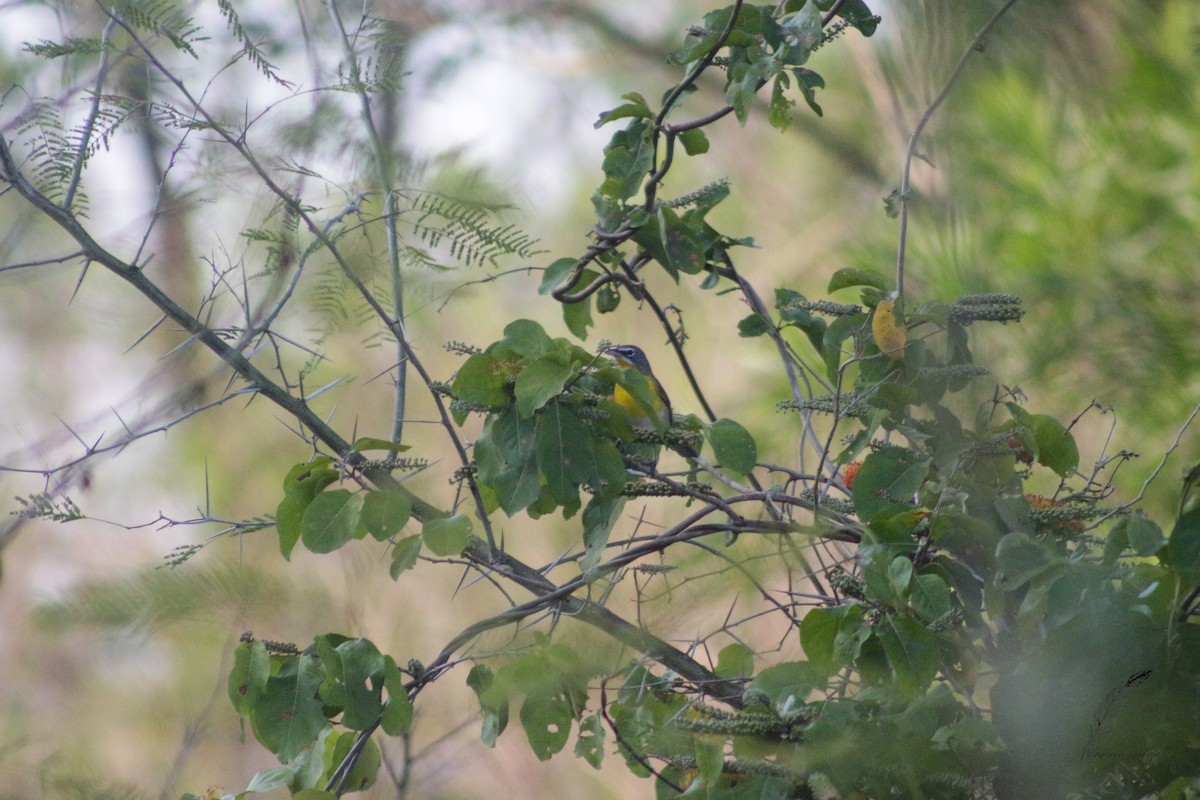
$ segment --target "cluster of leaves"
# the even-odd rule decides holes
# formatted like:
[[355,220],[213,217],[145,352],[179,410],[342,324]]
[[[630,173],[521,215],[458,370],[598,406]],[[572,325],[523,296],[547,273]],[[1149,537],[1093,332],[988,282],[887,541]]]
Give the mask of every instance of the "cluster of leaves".
[[[260,772],[239,797],[286,786],[296,796],[312,799],[338,797],[342,792],[363,790],[374,784],[380,765],[380,754],[370,735],[377,727],[393,737],[406,734],[411,726],[413,710],[405,688],[405,676],[391,656],[381,654],[374,644],[364,639],[328,634],[316,637],[313,644],[300,653],[293,647],[262,642],[247,636],[234,652],[234,663],[228,681],[228,693],[235,710],[248,719],[255,738],[277,756],[283,765]],[[357,750],[356,759],[346,759],[352,750]]]
[[654,408],[653,387],[637,369],[621,369],[562,338],[552,338],[535,322],[520,319],[506,326],[503,339],[470,356],[457,373],[449,389],[454,398],[452,409],[460,425],[471,411],[486,414],[483,431],[475,445],[477,476],[488,512],[500,509],[511,516],[523,511],[536,518],[560,509],[568,519],[583,507],[582,493],[591,494],[582,516],[586,549],[585,567],[596,564],[626,498],[627,462],[645,471],[652,468],[661,445],[695,447],[702,432],[716,459],[734,472],[745,474],[755,466],[756,444],[743,427],[730,419],[705,424],[692,415],[657,431],[647,430],[631,412],[612,398],[618,384],[644,408]]
[[[582,338],[591,324],[592,295],[601,314],[619,306],[621,286],[641,297],[638,273],[647,263],[655,262],[677,282],[682,275],[709,274],[703,288],[716,287],[722,266],[730,264],[729,249],[753,244],[750,238],[731,238],[716,231],[704,217],[729,194],[727,184],[720,182],[670,202],[657,198],[660,183],[672,165],[677,142],[691,156],[707,153],[710,144],[702,128],[730,112],[744,125],[759,90],[771,85],[768,118],[780,130],[788,126],[792,102],[788,95],[793,77],[809,108],[820,115],[814,92],[825,85],[820,75],[802,65],[827,38],[822,29],[834,15],[869,37],[879,21],[861,0],[826,2],[792,0],[779,6],[738,3],[706,14],[703,25],[693,29],[688,44],[672,55],[672,61],[685,67],[686,76],[655,110],[640,93],[625,94],[625,103],[601,114],[595,127],[619,120],[629,120],[624,128],[614,133],[604,152],[604,180],[592,198],[597,216],[597,241],[582,259],[560,259],[547,269],[542,288],[563,302],[564,319],[571,331]],[[700,119],[675,121],[682,97],[692,92],[698,75],[711,68],[723,69],[726,107]],[[639,192],[643,194],[641,202],[632,202]]]

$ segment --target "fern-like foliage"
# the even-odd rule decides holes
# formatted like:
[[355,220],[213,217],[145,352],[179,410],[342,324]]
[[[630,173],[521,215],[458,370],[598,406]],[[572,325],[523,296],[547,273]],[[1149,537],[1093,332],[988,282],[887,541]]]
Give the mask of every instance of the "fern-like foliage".
[[111,5],[111,13],[132,27],[138,29],[152,32],[168,40],[178,51],[186,53],[194,58],[199,58],[192,44],[201,39],[199,26],[195,24],[191,16],[186,14],[181,4],[172,0],[118,0]]
[[242,49],[236,58],[244,57],[252,64],[266,77],[281,86],[291,88],[293,84],[279,76],[277,69],[266,57],[262,50],[252,41],[242,24],[236,11],[228,0],[218,0],[218,9],[220,13],[226,20],[228,28],[237,40],[242,45]]
[[37,44],[23,43],[22,47],[24,51],[41,58],[52,59],[75,55],[84,56],[97,55],[103,48],[103,41],[98,38],[69,38],[62,42],[55,42],[43,39]]
[[[73,172],[75,161],[75,150],[71,140],[64,128],[62,117],[57,105],[52,99],[36,98],[29,103],[28,110],[18,126],[17,136],[25,142],[30,163],[29,179],[42,194],[55,203],[62,199]],[[78,197],[79,211],[82,215],[86,208],[86,198]]]
[[[417,218],[409,223],[421,242],[432,248],[446,246],[451,258],[467,266],[496,265],[500,258],[514,255],[527,259],[546,251],[537,249],[538,241],[511,224],[501,225],[497,219],[499,213],[504,207],[471,202],[434,192],[414,192],[399,197],[407,201],[412,212],[416,212]],[[402,219],[405,212],[399,212]]]
[[[369,94],[395,92],[401,89],[403,79],[407,73],[403,71],[403,61],[398,55],[388,54],[382,57],[369,57],[355,64],[355,69],[348,74],[339,68],[339,81],[329,88],[338,91]],[[356,80],[354,74],[359,76]]]

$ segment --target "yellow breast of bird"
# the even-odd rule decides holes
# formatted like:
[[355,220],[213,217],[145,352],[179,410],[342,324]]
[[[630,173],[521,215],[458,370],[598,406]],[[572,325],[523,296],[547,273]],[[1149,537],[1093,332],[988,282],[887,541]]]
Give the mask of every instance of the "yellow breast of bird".
[[650,425],[654,416],[663,417],[662,412],[652,408],[647,408],[623,387],[619,384],[614,387],[614,399],[616,403],[627,410],[634,418],[634,422],[646,425]]

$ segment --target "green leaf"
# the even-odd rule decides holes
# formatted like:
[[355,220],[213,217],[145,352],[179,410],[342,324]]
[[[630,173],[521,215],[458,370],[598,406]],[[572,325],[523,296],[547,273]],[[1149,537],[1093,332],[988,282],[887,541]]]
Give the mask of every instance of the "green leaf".
[[1005,403],[1016,423],[1027,430],[1033,438],[1033,444],[1038,462],[1051,469],[1062,477],[1069,477],[1076,470],[1079,460],[1079,452],[1073,436],[1055,418],[1042,414],[1031,414],[1015,403]]
[[740,337],[749,338],[760,336],[766,333],[771,328],[771,324],[770,320],[760,314],[756,313],[741,319],[738,324],[738,331]]
[[519,713],[519,717],[533,751],[539,760],[545,761],[562,750],[568,740],[574,715],[571,703],[559,694],[534,693],[525,697]]
[[936,676],[940,665],[938,642],[936,636],[912,618],[889,615],[884,616],[876,628],[876,633],[880,640],[896,678],[896,686],[904,695],[913,696],[923,693]]
[[365,495],[342,490],[324,493],[313,499],[304,513],[301,524],[301,538],[306,547],[312,552],[320,554],[332,552],[359,535],[361,514]]
[[536,321],[525,319],[517,319],[505,326],[503,338],[494,346],[498,351],[502,350],[513,354],[524,359],[530,360],[538,358],[552,349],[554,344],[541,325]]
[[352,452],[361,452],[375,450],[383,450],[393,452],[402,452],[411,449],[410,445],[405,445],[396,443],[383,439],[368,437],[365,437],[355,440],[351,448]]
[[552,399],[561,394],[566,384],[576,374],[571,364],[563,354],[556,352],[550,352],[525,366],[516,379],[514,389],[518,412],[523,417],[530,417]]
[[794,103],[784,94],[788,84],[788,78],[786,73],[780,73],[774,80],[768,107],[768,121],[770,125],[780,131],[785,131],[791,122],[791,109]]
[[285,559],[290,559],[290,554],[301,535],[301,525],[304,514],[313,498],[327,486],[339,479],[338,471],[328,466],[332,461],[327,457],[321,457],[309,462],[294,465],[286,475],[283,484],[285,496],[277,508],[276,515],[276,526],[279,537],[281,553]]
[[246,788],[246,793],[265,793],[275,789],[289,786],[295,776],[293,769],[289,766],[278,766],[261,770],[252,777]]
[[1044,547],[1025,533],[1015,532],[1004,536],[997,545],[996,556],[997,577],[995,582],[1002,590],[1011,591],[1020,587],[1052,566],[1053,562]]
[[501,508],[510,516],[525,509],[536,500],[541,490],[541,480],[537,465],[535,432],[536,424],[534,419],[521,417],[513,405],[499,414],[491,417],[485,422],[483,434],[476,443],[475,452],[479,481],[493,490]]
[[451,390],[454,396],[468,403],[479,406],[493,408],[503,407],[509,403],[509,395],[505,388],[508,377],[508,368],[486,353],[477,353],[470,356],[459,369],[451,384]]
[[867,318],[866,314],[856,314],[856,315],[840,317],[832,322],[825,330],[821,339],[820,350],[826,366],[827,374],[831,382],[838,383],[838,374],[843,354],[842,349],[843,343],[846,339],[859,334]]
[[700,155],[708,152],[709,148],[709,141],[703,130],[697,128],[681,132],[678,137],[686,152],[690,156]]
[[398,736],[407,733],[411,728],[413,717],[413,706],[404,688],[404,676],[391,656],[385,656],[383,674],[384,686],[387,692],[388,700],[381,717],[381,726],[385,733],[392,736]]
[[363,638],[355,638],[337,645],[334,650],[339,663],[337,669],[328,669],[344,687],[342,725],[352,730],[364,730],[375,724],[383,710],[382,697],[384,657],[373,643]]
[[[594,324],[591,312],[593,298],[589,296],[577,302],[562,304],[563,316],[564,323],[570,332],[579,339],[583,340],[587,338],[589,328]],[[590,270],[585,270],[582,277],[586,278],[590,275],[593,280],[598,275]]]
[[807,104],[818,117],[823,117],[823,110],[816,100],[816,90],[825,87],[825,82],[819,74],[806,68],[800,67],[793,70],[799,86]]
[[539,295],[548,295],[567,277],[571,274],[579,263],[577,259],[565,257],[556,260],[545,268],[538,290]]
[[726,679],[733,679],[749,677],[754,674],[754,652],[746,646],[740,643],[733,643],[726,646],[719,651],[716,672],[719,676]]
[[479,700],[483,717],[481,733],[481,739],[489,747],[494,747],[498,737],[507,726],[508,716],[508,699],[497,685],[493,671],[485,665],[477,664],[468,673],[467,684],[476,694]]
[[[655,115],[640,95],[633,95],[634,99],[611,110],[601,113],[593,128],[598,129],[607,123],[618,119],[627,118],[652,119]],[[624,95],[628,99],[631,95]]]
[[1173,529],[1168,542],[1167,555],[1171,569],[1191,583],[1200,582],[1200,508],[1194,508],[1180,515]]
[[910,594],[910,601],[914,610],[926,621],[932,622],[941,618],[951,611],[952,604],[948,586],[942,578],[933,574],[917,575],[912,584]]
[[868,286],[886,292],[891,290],[890,281],[879,272],[866,268],[849,267],[838,270],[831,278],[827,290],[830,293],[846,288],[861,286]]
[[698,736],[693,739],[693,752],[698,770],[705,783],[712,785],[718,783],[724,766],[723,746],[715,742]]
[[777,712],[783,714],[796,710],[815,689],[826,686],[826,675],[817,665],[804,661],[786,662],[769,667],[758,674],[747,688],[762,691],[768,698]]
[[598,191],[621,202],[636,194],[653,165],[654,151],[650,141],[651,123],[646,120],[635,120],[624,130],[616,132],[604,150],[603,171],[606,176]]
[[251,726],[256,739],[282,761],[289,762],[306,747],[315,742],[327,724],[317,692],[324,676],[321,666],[313,657],[303,655],[287,660],[277,675],[268,679],[266,689],[250,713]]
[[865,458],[855,478],[852,493],[856,513],[860,519],[869,521],[884,510],[896,505],[911,507],[914,495],[924,482],[929,468],[929,460],[914,452],[897,446],[888,446],[871,453]]
[[[351,768],[343,784],[345,793],[362,791],[374,785],[382,764],[378,748],[373,739],[367,739],[359,756]],[[329,738],[326,744],[326,760],[331,768],[344,762],[357,742],[357,735],[349,730]]]
[[912,579],[913,571],[913,565],[911,560],[904,556],[895,556],[888,566],[888,579],[895,597],[905,597]]
[[579,722],[576,744],[574,750],[574,755],[583,759],[595,769],[599,769],[603,760],[606,731],[601,714],[597,712],[586,717]]
[[228,695],[235,710],[242,716],[248,715],[266,688],[270,670],[270,661],[264,645],[261,641],[253,640],[239,643],[234,652],[234,663],[228,679]]
[[422,542],[422,535],[412,535],[397,542],[394,547],[389,573],[393,580],[397,580],[401,574],[414,566],[421,550]]
[[462,514],[457,514],[452,516],[432,518],[424,523],[421,536],[424,544],[434,555],[445,557],[459,555],[466,548],[473,525],[470,518]]
[[410,496],[398,490],[378,490],[368,492],[363,501],[360,522],[370,535],[380,541],[385,541],[401,531],[410,518],[412,505]]
[[597,494],[591,498],[585,508],[582,517],[584,532],[585,554],[579,568],[585,573],[593,569],[600,561],[612,530],[625,506],[626,499],[620,496],[603,497]]
[[724,467],[740,474],[745,475],[752,471],[757,462],[757,449],[755,441],[745,428],[732,419],[722,418],[711,424],[706,431],[706,436],[712,447],[717,461]]
[[834,656],[834,644],[837,633],[848,606],[812,608],[804,615],[800,625],[800,641],[804,653],[810,663],[820,668],[828,676],[837,668]]
[[591,466],[593,462],[593,439],[585,425],[574,413],[560,405],[554,405],[537,417],[535,434],[538,466],[555,501],[573,513],[579,508],[580,502],[578,497],[579,487],[591,477]]

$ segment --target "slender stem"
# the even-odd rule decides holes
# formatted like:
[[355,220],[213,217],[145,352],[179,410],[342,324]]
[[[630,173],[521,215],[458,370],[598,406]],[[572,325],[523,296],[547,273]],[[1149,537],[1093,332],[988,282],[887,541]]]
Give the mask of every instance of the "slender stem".
[[79,185],[99,110],[104,83],[107,78],[111,36],[117,24],[116,17],[111,17],[102,32],[100,50],[100,60],[93,91],[92,104],[85,122],[72,169],[71,179],[65,192],[62,207],[70,210]]
[[920,137],[933,115],[944,101],[961,76],[970,57],[979,49],[986,36],[1017,0],[1007,0],[980,29],[972,39],[957,63],[945,85],[921,116],[911,136],[906,150],[899,194],[900,210],[900,226],[897,261],[896,281],[897,293],[903,297],[908,218],[911,166]]

